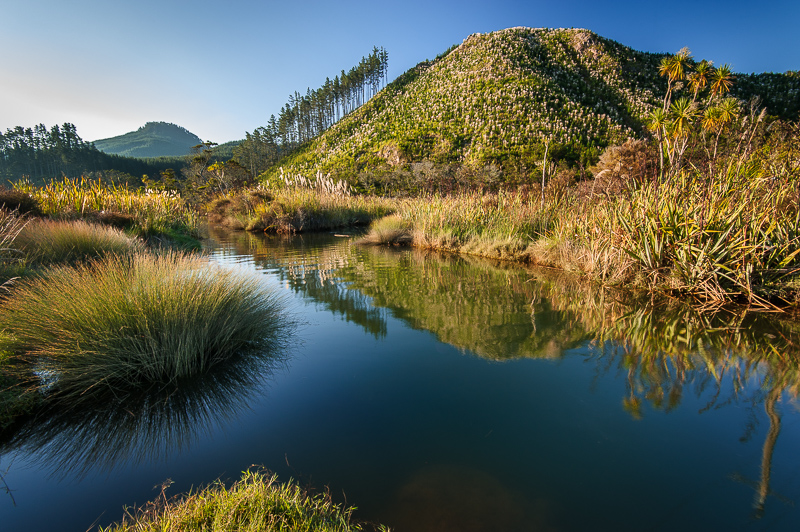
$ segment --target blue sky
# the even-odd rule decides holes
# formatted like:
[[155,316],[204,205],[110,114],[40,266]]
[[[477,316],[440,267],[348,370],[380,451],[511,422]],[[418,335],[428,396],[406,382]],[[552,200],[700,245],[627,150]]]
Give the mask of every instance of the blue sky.
[[83,140],[96,140],[135,130],[149,120],[178,123],[204,139],[220,143],[241,138],[279,112],[290,93],[316,87],[354,65],[377,45],[388,50],[391,79],[423,60],[431,58],[475,32],[483,33],[514,26],[586,28],[638,50],[673,53],[687,45],[696,58],[731,64],[736,72],[781,72],[800,69],[800,43],[797,32],[800,4],[797,0],[664,2],[579,0],[545,1],[468,1],[406,0],[397,2],[233,0],[214,2],[206,0],[0,0],[0,44],[4,52],[0,64],[0,131],[19,125],[74,123]]

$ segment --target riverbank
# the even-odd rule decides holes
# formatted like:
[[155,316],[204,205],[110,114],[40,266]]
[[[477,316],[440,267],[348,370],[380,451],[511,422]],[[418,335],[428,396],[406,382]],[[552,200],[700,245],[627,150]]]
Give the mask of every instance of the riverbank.
[[536,197],[513,191],[488,195],[470,194],[403,199],[396,202],[395,214],[374,223],[369,234],[360,242],[367,244],[401,244],[553,267],[578,274],[602,284],[717,303],[739,303],[755,308],[796,310],[800,301],[800,220],[796,178],[780,180],[748,175],[725,174],[712,181],[683,173],[669,181],[646,183],[625,193],[613,195],[582,193],[577,187],[559,196]]
[[197,490],[171,498],[164,495],[144,506],[130,510],[122,521],[107,528],[100,528],[101,532],[123,532],[167,530],[178,530],[186,532],[237,532],[243,530],[256,530],[268,532],[310,530],[321,532],[389,531],[386,527],[356,522],[352,517],[353,508],[333,503],[327,494],[312,495],[292,482],[279,484],[276,476],[260,470],[250,470],[243,473],[241,479],[228,488],[219,481]]

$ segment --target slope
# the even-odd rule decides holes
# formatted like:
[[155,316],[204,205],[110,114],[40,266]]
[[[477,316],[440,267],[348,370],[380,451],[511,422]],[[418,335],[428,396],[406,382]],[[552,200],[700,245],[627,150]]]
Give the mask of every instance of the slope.
[[[370,101],[280,163],[289,172],[309,174],[318,170],[346,175],[383,168],[389,168],[427,159],[440,164],[454,162],[469,164],[532,165],[541,160],[545,142],[551,144],[549,152],[559,158],[576,161],[593,157],[605,146],[646,135],[643,118],[662,102],[667,82],[657,74],[663,54],[639,52],[587,30],[512,28],[488,34],[475,34],[433,61],[421,63],[395,80]],[[790,115],[797,106],[794,86],[799,78],[774,74],[790,89],[773,90],[771,106]],[[764,81],[776,83],[769,75],[750,75],[737,97],[747,97],[764,88]],[[277,175],[277,168],[267,174]]]
[[174,124],[162,122],[149,122],[136,131],[115,137],[95,141],[94,145],[101,151],[107,153],[135,157],[183,156],[189,154],[192,147],[202,143],[201,139],[196,135],[181,127]]

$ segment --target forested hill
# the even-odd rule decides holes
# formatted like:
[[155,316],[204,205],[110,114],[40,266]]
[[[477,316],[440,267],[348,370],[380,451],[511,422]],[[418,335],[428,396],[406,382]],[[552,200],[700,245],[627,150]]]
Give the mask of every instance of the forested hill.
[[[474,34],[433,61],[421,63],[398,78],[369,101],[279,163],[288,172],[312,173],[316,170],[353,175],[376,168],[386,168],[426,159],[439,163],[490,164],[530,166],[541,160],[545,143],[550,143],[550,155],[564,159],[591,159],[604,147],[647,134],[644,119],[649,112],[662,105],[668,82],[658,74],[663,54],[640,52],[586,30],[513,28],[487,34]],[[800,108],[800,78],[792,74],[736,75],[732,95],[744,99],[760,94],[770,114],[796,119]]]
[[149,122],[136,131],[119,136],[95,141],[94,145],[101,151],[110,154],[122,155],[132,157],[147,158],[169,156],[182,156],[187,155],[191,152],[191,148],[203,142],[198,136],[181,127],[174,124],[162,122]]

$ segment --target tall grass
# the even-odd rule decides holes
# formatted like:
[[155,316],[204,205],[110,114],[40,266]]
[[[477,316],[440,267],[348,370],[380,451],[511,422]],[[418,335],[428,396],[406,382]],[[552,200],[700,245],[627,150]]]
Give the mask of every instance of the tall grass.
[[273,233],[286,234],[333,229],[358,225],[367,225],[374,219],[391,214],[394,202],[388,199],[366,196],[353,196],[339,192],[301,186],[292,186],[272,191],[268,194],[251,191],[240,191],[233,195],[215,199],[209,206],[209,210],[215,213],[215,220],[233,228]]
[[160,499],[127,513],[122,522],[100,530],[107,532],[179,531],[184,532],[229,532],[252,531],[264,532],[291,531],[348,532],[368,529],[379,530],[389,530],[384,527],[368,527],[354,522],[351,516],[353,509],[332,503],[329,497],[322,495],[311,496],[295,484],[278,484],[276,476],[258,471],[245,471],[240,480],[227,489],[220,481],[196,491],[169,500],[162,494]]
[[19,266],[23,261],[24,255],[18,248],[16,240],[20,232],[25,226],[26,221],[15,213],[0,209],[0,286],[3,286],[17,274]]
[[70,221],[57,221],[36,219],[31,221],[21,230],[16,238],[15,244],[24,255],[26,264],[33,266],[47,266],[55,264],[72,264],[83,261],[100,258],[110,254],[122,255],[140,252],[145,248],[142,242],[127,235],[118,229],[80,220]]
[[[399,200],[395,220],[409,232],[412,245],[551,266],[580,273],[604,283],[686,294],[706,301],[737,301],[764,308],[799,303],[800,295],[796,281],[800,272],[800,199],[797,176],[766,176],[756,167],[731,167],[722,174],[710,177],[686,170],[668,182],[647,182],[622,195],[612,196],[579,195],[575,190],[565,196],[551,196],[544,202],[508,191],[486,196],[470,194],[444,197],[436,196]],[[365,241],[379,242],[394,234],[378,223]]]
[[211,266],[205,259],[168,252],[160,256],[145,254],[125,257],[111,256],[75,267],[60,267],[49,270],[45,276],[19,282],[0,309],[0,325],[13,339],[13,349],[29,361],[43,391],[54,393],[68,402],[80,402],[85,394],[95,395],[105,393],[124,394],[126,390],[143,386],[171,384],[198,374],[246,349],[270,349],[285,340],[290,324],[283,315],[280,300],[259,283],[258,279]]
[[13,185],[16,190],[29,194],[36,200],[42,213],[53,218],[92,218],[101,214],[114,213],[129,215],[134,222],[132,229],[142,235],[166,233],[176,229],[192,232],[197,230],[197,214],[177,193],[158,191],[140,191],[121,185],[81,177],[75,179],[65,178],[61,181],[54,180],[43,187],[37,187],[24,180]]

